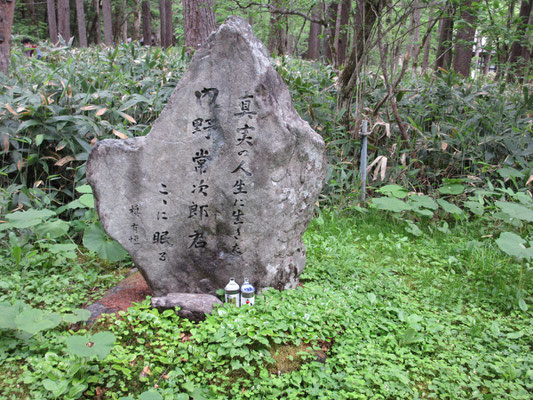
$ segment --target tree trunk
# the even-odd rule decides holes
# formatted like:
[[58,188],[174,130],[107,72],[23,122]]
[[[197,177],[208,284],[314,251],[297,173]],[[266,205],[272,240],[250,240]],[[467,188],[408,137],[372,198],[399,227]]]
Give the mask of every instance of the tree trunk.
[[35,6],[35,0],[28,0],[27,5],[30,12],[30,13],[32,24],[34,35],[39,38],[39,25],[38,18]]
[[78,27],[79,45],[81,47],[87,47],[86,21],[83,0],[76,0],[76,5],[77,23]]
[[132,36],[134,40],[138,40],[142,37],[140,36],[141,22],[141,0],[135,0],[134,6],[133,17],[133,29]]
[[337,112],[344,110],[341,122],[347,129],[350,129],[351,119],[351,107],[354,95],[354,91],[359,79],[359,75],[363,64],[364,56],[370,51],[368,44],[369,39],[377,18],[381,10],[381,0],[357,0],[356,19],[354,37],[351,53],[339,77],[338,82],[339,88],[337,102]]
[[127,0],[122,0],[122,12],[120,29],[121,35],[121,39],[123,43],[127,43],[128,41],[128,15]]
[[340,28],[338,37],[337,52],[337,65],[343,65],[345,61],[346,55],[346,50],[348,42],[348,37],[349,17],[351,9],[351,0],[343,0],[341,6],[342,6],[340,16]]
[[7,75],[9,68],[10,55],[11,33],[14,15],[15,1],[8,2],[6,1],[0,1],[0,71]]
[[326,21],[328,26],[326,30],[327,35],[326,46],[326,57],[332,64],[336,64],[336,58],[338,43],[337,26],[337,22],[339,3],[337,2],[331,2],[327,8],[326,15]]
[[[268,42],[268,50],[273,55],[283,55],[287,53],[288,47],[288,20],[287,16],[276,12],[271,12],[270,19],[270,26]],[[279,9],[283,5],[282,0],[271,0],[271,6],[275,9]]]
[[65,42],[69,41],[71,36],[70,33],[70,0],[58,0],[58,27],[59,33],[62,37]]
[[166,25],[166,40],[167,46],[173,46],[174,42],[173,17],[172,10],[172,0],[166,0],[165,7],[166,5],[166,10],[165,14],[166,20],[165,27]]
[[197,49],[204,44],[209,36],[216,28],[214,9],[214,0],[183,0],[184,33],[185,39],[185,46],[188,52]]
[[[311,60],[318,60],[320,53],[320,44],[319,37],[321,33],[322,29],[322,25],[311,21],[308,40],[308,49],[304,57]],[[320,19],[322,14],[321,4],[317,4],[313,7],[312,14],[312,19]]]
[[443,18],[440,23],[439,32],[439,42],[437,50],[435,66],[435,70],[441,68],[446,70],[450,69],[452,56],[451,50],[451,46],[453,31],[453,27],[454,23],[453,18],[453,6],[448,3],[448,15]]
[[513,80],[517,79],[521,81],[526,67],[523,57],[523,48],[528,41],[527,35],[526,35],[529,19],[533,5],[533,0],[522,0],[519,15],[520,22],[516,30],[516,34],[517,40],[512,43],[509,60],[511,66],[508,77],[508,80]]
[[408,59],[412,59],[413,72],[416,72],[416,68],[418,65],[418,61],[420,49],[419,43],[420,39],[421,6],[420,0],[415,0],[413,4],[414,9],[412,14],[411,27],[412,31],[411,42],[407,47]]
[[143,41],[145,46],[151,46],[152,44],[151,18],[150,1],[148,0],[144,0],[142,4],[142,14],[143,36]]
[[48,22],[50,41],[54,44],[56,44],[58,40],[57,21],[55,2],[55,0],[47,0],[47,8]]
[[104,25],[104,42],[106,46],[113,46],[113,30],[112,21],[111,0],[102,0],[102,10]]
[[95,34],[96,44],[99,45],[102,43],[101,29],[100,12],[99,0],[94,0],[95,16]]
[[463,0],[461,4],[462,11],[461,12],[461,23],[457,30],[455,41],[455,52],[453,62],[453,69],[458,73],[465,77],[469,77],[470,75],[471,62],[473,53],[473,43],[475,36],[475,28],[476,18],[472,12],[472,0]]

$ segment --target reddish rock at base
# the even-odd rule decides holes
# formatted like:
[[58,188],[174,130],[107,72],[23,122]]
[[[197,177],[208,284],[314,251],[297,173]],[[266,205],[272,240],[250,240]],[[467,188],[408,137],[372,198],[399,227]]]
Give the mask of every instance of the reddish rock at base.
[[115,287],[109,290],[101,299],[86,308],[92,313],[89,322],[93,322],[103,314],[106,313],[115,313],[119,311],[125,311],[135,303],[139,303],[145,300],[147,296],[152,294],[150,289],[140,272],[135,272],[124,279]]

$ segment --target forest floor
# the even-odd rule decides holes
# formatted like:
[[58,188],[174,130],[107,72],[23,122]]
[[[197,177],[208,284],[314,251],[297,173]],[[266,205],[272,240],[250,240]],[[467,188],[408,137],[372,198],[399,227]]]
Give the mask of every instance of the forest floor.
[[[1,399],[76,398],[105,399],[162,399],[422,399],[530,399],[533,388],[533,312],[517,306],[516,292],[519,287],[530,304],[532,283],[524,280],[524,268],[483,238],[491,227],[469,222],[456,223],[447,234],[426,229],[420,237],[411,236],[394,219],[373,211],[352,216],[328,211],[313,220],[304,238],[307,246],[307,265],[297,289],[284,291],[264,290],[253,307],[219,306],[204,322],[194,323],[178,318],[173,312],[152,310],[147,300],[116,316],[105,317],[87,331],[81,324],[61,325],[30,337],[5,331],[0,338],[0,394]],[[30,263],[22,273],[5,256],[1,266],[1,302],[17,297],[37,308],[60,312],[87,305],[119,280],[130,266],[103,265],[92,259],[44,269]],[[105,357],[72,355],[69,338],[79,334],[94,335],[94,347],[106,347],[96,340],[97,332],[113,332]]]

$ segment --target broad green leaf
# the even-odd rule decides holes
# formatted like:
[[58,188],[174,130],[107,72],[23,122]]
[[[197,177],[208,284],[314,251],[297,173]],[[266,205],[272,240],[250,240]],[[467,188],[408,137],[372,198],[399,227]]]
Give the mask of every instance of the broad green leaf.
[[6,215],[6,219],[10,222],[13,227],[20,229],[31,227],[40,224],[42,221],[55,215],[54,211],[44,209],[42,210],[30,209],[26,211],[18,211],[14,213]]
[[51,392],[55,398],[57,398],[66,392],[69,384],[69,380],[62,380],[64,379],[56,380],[46,379],[42,381],[44,388]]
[[414,195],[409,197],[409,203],[414,207],[419,208],[423,207],[431,210],[435,210],[438,208],[438,204],[430,197],[426,195]]
[[35,226],[34,230],[37,235],[41,237],[48,237],[54,239],[60,237],[64,235],[69,231],[70,225],[68,222],[58,219],[54,220],[45,222],[36,226]]
[[35,140],[35,144],[37,147],[41,145],[44,139],[44,135],[42,134],[38,134],[37,136],[36,134]]
[[72,243],[59,243],[55,244],[50,244],[46,246],[51,253],[56,254],[60,254],[65,257],[71,259],[76,259],[77,257],[76,251],[78,248],[77,244]]
[[84,194],[79,198],[79,202],[84,206],[88,208],[94,208],[95,206],[94,196],[91,194]]
[[438,199],[437,201],[440,206],[444,209],[444,211],[458,216],[463,214],[463,212],[460,208],[453,204],[443,199]]
[[461,184],[455,183],[448,183],[441,185],[438,189],[439,193],[444,194],[457,195],[463,193],[465,187]]
[[378,192],[388,196],[393,196],[393,197],[402,199],[406,197],[408,195],[408,191],[404,188],[401,186],[393,184],[389,184],[391,185],[386,185],[376,190]]
[[121,397],[117,400],[135,400],[134,398],[130,396],[125,396],[127,397]]
[[525,245],[526,241],[516,234],[512,232],[502,232],[496,242],[499,248],[508,255],[516,257],[520,259],[529,259],[533,258],[533,247],[526,248]]
[[162,400],[163,398],[157,391],[153,390],[149,390],[149,391],[144,392],[140,395],[139,399],[142,400]]
[[103,360],[113,348],[115,340],[115,336],[110,332],[105,331],[97,333],[94,335],[77,335],[66,337],[65,341],[67,349],[70,353],[82,357],[89,358],[96,357]]
[[16,329],[15,319],[19,311],[16,306],[6,303],[0,303],[0,329],[12,329],[12,330]]
[[530,222],[533,222],[533,210],[527,207],[520,204],[502,201],[496,201],[495,203],[502,211],[510,216],[510,217]]
[[16,264],[19,265],[21,261],[22,249],[20,246],[14,246],[12,249],[12,255],[15,260]]
[[127,253],[119,243],[109,238],[105,233],[100,224],[93,224],[86,228],[83,237],[83,245],[88,249],[97,253],[100,258],[114,262],[123,260],[127,255]]
[[497,170],[497,171],[500,176],[505,179],[512,177],[517,178],[523,178],[524,174],[520,171],[514,168],[510,167],[504,167]]
[[464,204],[472,213],[479,216],[483,215],[484,211],[484,206],[480,203],[476,201],[465,201]]
[[47,312],[39,309],[29,308],[17,315],[15,319],[16,328],[32,335],[44,330],[49,330],[58,326],[62,321],[60,314]]
[[522,331],[518,331],[511,333],[510,333],[506,335],[508,339],[517,339],[522,337],[523,335],[524,337],[524,331],[520,330]]
[[380,209],[395,212],[400,212],[412,209],[408,204],[396,198],[388,197],[381,197],[379,198],[373,198],[371,203],[377,208]]
[[414,208],[413,211],[414,212],[422,216],[428,217],[432,218],[434,214],[433,211],[426,209],[418,208]]
[[525,312],[528,310],[528,307],[526,303],[523,298],[520,298],[518,302],[518,304],[521,310]]
[[87,321],[90,317],[91,316],[91,312],[85,309],[76,309],[70,314],[64,314],[63,316],[63,320],[68,323],[74,323]]
[[420,229],[416,224],[409,220],[405,220],[408,225],[406,229],[406,231],[412,234],[417,237],[422,235],[423,232]]
[[75,188],[75,189],[78,193],[85,194],[92,194],[92,189],[90,185],[83,185]]

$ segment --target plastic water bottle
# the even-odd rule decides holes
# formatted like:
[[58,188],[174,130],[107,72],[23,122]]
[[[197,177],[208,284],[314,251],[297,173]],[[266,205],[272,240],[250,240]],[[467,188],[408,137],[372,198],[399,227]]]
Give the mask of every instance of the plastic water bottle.
[[255,297],[255,288],[250,283],[249,281],[246,277],[243,284],[241,288],[241,306],[246,304],[250,305],[254,305]]
[[235,278],[230,278],[229,282],[228,283],[225,287],[225,302],[228,303],[233,304],[238,307],[240,306],[240,287],[236,281],[235,282]]

